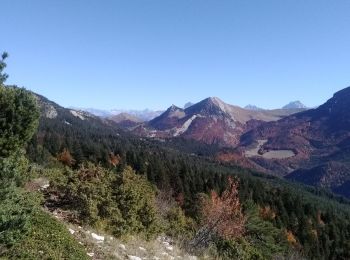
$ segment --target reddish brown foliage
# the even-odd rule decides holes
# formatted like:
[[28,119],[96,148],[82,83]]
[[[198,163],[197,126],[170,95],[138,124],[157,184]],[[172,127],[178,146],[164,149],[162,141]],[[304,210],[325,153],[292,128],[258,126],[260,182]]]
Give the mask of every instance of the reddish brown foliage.
[[286,236],[288,243],[292,245],[296,245],[297,243],[297,241],[294,235],[291,231],[286,231]]
[[75,161],[73,157],[69,151],[69,150],[65,148],[57,157],[58,161],[59,161],[65,165],[67,166],[71,166],[75,164]]
[[261,218],[265,220],[274,220],[276,217],[276,213],[272,210],[270,206],[266,206],[261,208],[260,209],[259,213]]
[[228,239],[236,238],[242,236],[244,229],[245,219],[242,213],[241,206],[238,195],[238,183],[231,178],[229,178],[229,185],[227,189],[219,196],[216,192],[212,191],[211,193],[210,200],[205,202],[203,208],[204,224],[210,229],[216,233],[221,237]]
[[109,163],[113,166],[115,167],[116,166],[120,164],[121,160],[121,158],[119,154],[115,155],[113,154],[115,153],[110,153],[109,156]]
[[238,195],[238,183],[230,177],[229,180],[229,187],[219,196],[216,192],[212,191],[209,199],[203,200],[202,213],[203,215],[202,226],[190,244],[192,250],[197,250],[201,248],[206,247],[210,244],[215,236],[227,239],[235,239],[240,237],[244,234],[245,218],[242,212],[241,206]]

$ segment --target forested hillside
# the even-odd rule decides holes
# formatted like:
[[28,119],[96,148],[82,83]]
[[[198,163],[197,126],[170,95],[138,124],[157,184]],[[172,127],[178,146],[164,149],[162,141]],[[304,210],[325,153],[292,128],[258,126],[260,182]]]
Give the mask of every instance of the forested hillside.
[[[59,112],[56,118],[41,117],[38,134],[32,141],[28,148],[30,158],[35,162],[48,167],[59,167],[64,164],[75,170],[80,171],[81,163],[88,161],[101,164],[104,168],[114,171],[121,171],[128,165],[132,167],[138,175],[146,177],[148,181],[155,185],[160,193],[171,193],[174,200],[188,218],[195,222],[194,226],[187,229],[193,231],[199,228],[202,194],[209,194],[212,190],[220,194],[224,191],[228,184],[228,176],[238,177],[239,197],[242,204],[242,209],[248,221],[247,226],[254,230],[245,233],[243,237],[248,244],[254,247],[260,247],[260,254],[268,258],[275,254],[284,254],[291,249],[312,258],[325,259],[341,257],[346,258],[349,251],[349,203],[344,199],[333,195],[325,191],[289,183],[278,178],[258,173],[238,167],[221,165],[209,160],[209,155],[216,153],[217,147],[200,144],[179,139],[165,142],[159,142],[154,140],[135,137],[117,128],[111,123],[94,118],[83,120],[55,104],[49,103]],[[225,247],[217,247],[223,250],[234,250],[225,243]],[[258,238],[261,232],[265,234],[263,238]],[[255,223],[250,226],[249,221],[259,221]],[[277,246],[280,241],[286,241],[281,245]],[[201,156],[195,151],[202,151]],[[76,208],[72,204],[67,207]]]

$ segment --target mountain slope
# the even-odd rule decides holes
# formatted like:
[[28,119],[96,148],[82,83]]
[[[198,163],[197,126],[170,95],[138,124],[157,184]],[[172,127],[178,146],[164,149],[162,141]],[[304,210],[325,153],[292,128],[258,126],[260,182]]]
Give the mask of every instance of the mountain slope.
[[[249,132],[242,137],[241,142],[245,150],[252,146],[259,140],[268,140],[262,146],[260,150],[264,152],[284,150],[291,150],[296,154],[294,157],[281,160],[265,161],[266,166],[270,163],[271,169],[275,163],[284,167],[282,174],[287,174],[291,172],[290,178],[306,183],[310,183],[310,179],[328,179],[330,174],[338,175],[339,179],[342,179],[341,184],[349,180],[348,174],[341,177],[343,170],[339,171],[339,169],[347,169],[350,162],[350,110],[348,109],[350,105],[350,87],[349,87],[338,92],[324,104],[319,107],[284,118],[276,122],[272,122],[266,123]],[[330,181],[328,184],[321,184],[317,181],[312,181],[312,185],[325,186],[333,189],[339,186]],[[261,158],[251,158],[255,161],[261,161]],[[291,173],[294,169],[298,172]],[[316,175],[311,178],[310,175]],[[326,164],[326,166],[320,166]]]
[[127,128],[134,127],[142,123],[143,121],[142,119],[138,117],[131,114],[125,113],[120,113],[120,114],[109,117],[108,119],[114,122],[119,126],[123,128]]

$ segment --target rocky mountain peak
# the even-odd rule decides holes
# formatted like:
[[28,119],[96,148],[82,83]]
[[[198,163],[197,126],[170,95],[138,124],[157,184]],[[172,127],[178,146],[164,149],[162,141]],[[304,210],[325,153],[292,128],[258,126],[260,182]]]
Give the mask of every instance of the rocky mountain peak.
[[293,101],[283,107],[282,109],[305,109],[308,107],[306,106],[300,101]]
[[173,104],[167,109],[167,112],[171,112],[179,110],[183,110],[182,109]]

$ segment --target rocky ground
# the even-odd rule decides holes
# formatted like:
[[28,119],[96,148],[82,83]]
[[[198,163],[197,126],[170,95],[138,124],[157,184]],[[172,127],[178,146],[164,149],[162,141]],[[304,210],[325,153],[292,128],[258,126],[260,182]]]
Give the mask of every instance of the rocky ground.
[[173,240],[165,236],[160,236],[156,239],[151,241],[146,241],[137,237],[130,237],[123,239],[118,239],[114,237],[96,232],[94,230],[65,222],[62,212],[53,212],[54,217],[64,223],[71,234],[78,242],[86,248],[87,255],[94,260],[111,259],[125,260],[123,259],[136,260],[144,260],[148,259],[159,260],[173,260],[177,259],[190,260],[197,260],[197,256],[192,256],[185,253],[179,248]]

